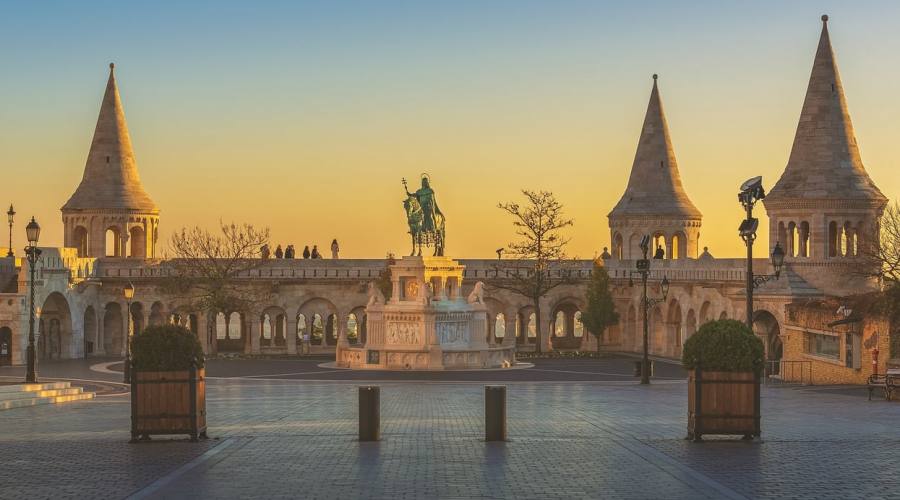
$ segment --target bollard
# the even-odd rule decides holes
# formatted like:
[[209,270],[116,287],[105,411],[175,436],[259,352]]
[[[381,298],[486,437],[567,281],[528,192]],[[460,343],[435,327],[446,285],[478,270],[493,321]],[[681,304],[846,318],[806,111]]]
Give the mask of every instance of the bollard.
[[359,386],[359,441],[376,441],[380,440],[380,386]]
[[485,386],[485,441],[506,441],[507,434],[506,429],[506,386]]

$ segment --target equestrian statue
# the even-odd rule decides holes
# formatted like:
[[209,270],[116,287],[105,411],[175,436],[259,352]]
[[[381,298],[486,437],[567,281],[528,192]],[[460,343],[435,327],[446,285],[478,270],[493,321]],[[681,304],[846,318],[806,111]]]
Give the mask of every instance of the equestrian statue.
[[403,204],[407,217],[412,245],[411,256],[422,256],[422,247],[434,247],[434,256],[443,256],[445,244],[445,217],[438,207],[434,191],[430,186],[430,180],[428,174],[421,174],[421,188],[412,193],[408,191],[407,181],[404,177],[402,181],[407,197]]

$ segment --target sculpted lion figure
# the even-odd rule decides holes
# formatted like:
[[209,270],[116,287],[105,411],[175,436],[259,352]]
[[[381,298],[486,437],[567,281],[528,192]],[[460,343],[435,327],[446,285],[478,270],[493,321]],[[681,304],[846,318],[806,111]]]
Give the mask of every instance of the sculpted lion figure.
[[480,281],[476,282],[472,291],[467,298],[467,302],[470,304],[484,304],[484,283]]
[[385,298],[383,294],[375,282],[368,282],[368,298],[367,307],[375,305],[383,305],[385,302]]

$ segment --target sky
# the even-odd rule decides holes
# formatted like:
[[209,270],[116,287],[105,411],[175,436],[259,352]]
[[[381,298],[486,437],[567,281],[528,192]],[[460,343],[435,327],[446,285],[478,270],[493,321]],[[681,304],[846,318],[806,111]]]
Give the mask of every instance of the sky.
[[568,254],[590,259],[610,243],[607,215],[625,189],[652,83],[656,72],[685,189],[704,216],[699,245],[718,257],[740,257],[738,186],[746,179],[761,174],[767,187],[774,185],[787,161],[821,27],[820,14],[826,14],[863,160],[870,175],[889,199],[900,198],[899,103],[900,3],[891,1],[708,1],[507,1],[139,2],[59,1],[25,2],[0,0],[0,169],[0,205],[14,203],[18,214],[14,246],[21,248],[26,218],[34,215],[43,227],[41,245],[62,244],[61,207],[80,182],[111,61],[116,63],[116,73],[143,184],[161,210],[161,252],[165,252],[171,232],[185,226],[215,227],[221,219],[271,228],[272,243],[327,246],[337,237],[344,257],[376,257],[408,251],[401,178],[416,184],[422,171],[429,173],[447,223],[447,254],[459,258],[490,257],[514,237],[511,221],[496,204],[521,199],[520,189],[552,190],[574,220]]

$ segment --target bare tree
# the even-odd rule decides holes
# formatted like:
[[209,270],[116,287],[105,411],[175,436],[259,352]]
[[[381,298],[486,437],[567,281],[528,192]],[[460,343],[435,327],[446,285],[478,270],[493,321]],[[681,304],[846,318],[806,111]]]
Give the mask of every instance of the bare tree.
[[880,240],[877,245],[869,244],[860,245],[859,251],[862,258],[862,264],[861,273],[869,277],[878,277],[887,288],[900,284],[900,200],[887,206],[879,222]]
[[489,286],[510,291],[530,299],[535,310],[537,351],[541,352],[541,343],[544,333],[539,301],[552,290],[562,285],[572,283],[572,262],[566,259],[565,248],[569,240],[561,234],[562,230],[573,225],[573,220],[565,217],[563,213],[564,207],[550,191],[521,190],[526,199],[524,206],[516,202],[500,203],[498,207],[513,217],[513,224],[518,240],[510,243],[506,248],[507,258],[498,260],[494,279],[490,280]]
[[168,293],[189,304],[191,308],[212,313],[234,311],[246,311],[264,295],[269,295],[242,284],[235,280],[242,274],[261,265],[260,250],[263,245],[268,245],[269,229],[257,229],[249,224],[238,225],[234,223],[228,224],[220,222],[220,231],[215,233],[199,227],[183,228],[172,236],[170,245],[174,258],[167,261],[166,265],[171,272],[162,285]]

